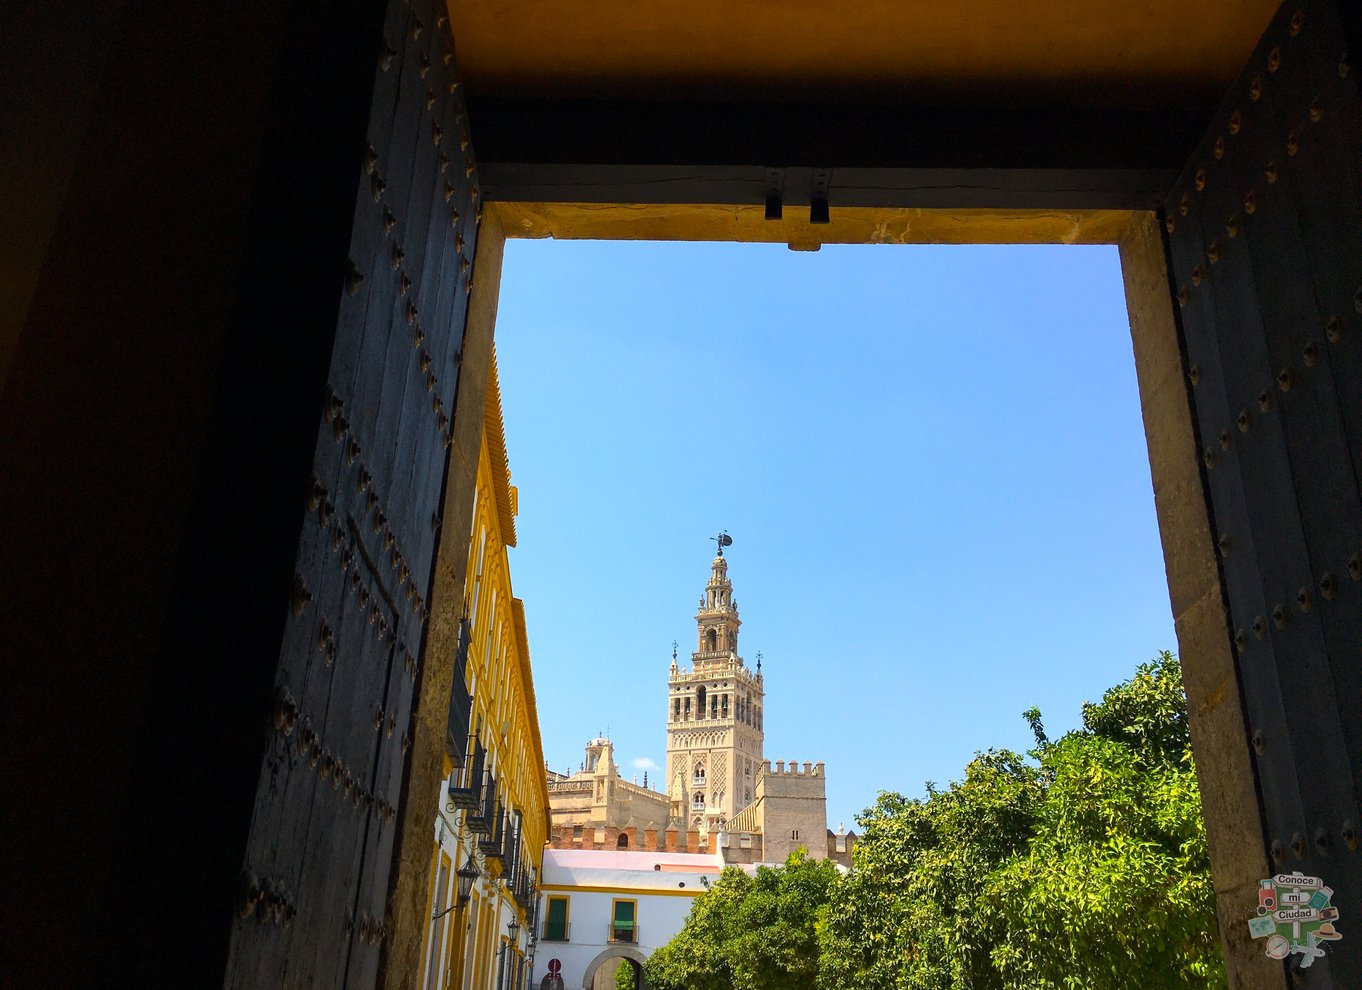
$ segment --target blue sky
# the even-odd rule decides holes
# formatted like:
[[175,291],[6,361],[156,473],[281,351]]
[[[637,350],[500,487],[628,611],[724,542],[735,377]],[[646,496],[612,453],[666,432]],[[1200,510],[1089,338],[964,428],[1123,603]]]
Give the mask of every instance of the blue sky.
[[743,622],[740,653],[765,656],[767,758],[827,763],[829,825],[851,819],[883,789],[921,796],[925,782],[957,779],[977,749],[1031,745],[1021,710],[1037,704],[1052,736],[1079,724],[1079,708],[1161,649],[1175,649],[1117,255],[1107,247],[826,246],[817,253],[795,253],[781,245],[530,241],[507,244],[497,337],[512,482],[519,487],[518,548],[510,552],[514,591],[524,599],[546,759],[554,769],[577,768],[587,739],[608,727],[625,775],[664,758],[668,668],[673,639],[684,657],[696,646],[694,615],[720,528],[734,536],[727,557]]

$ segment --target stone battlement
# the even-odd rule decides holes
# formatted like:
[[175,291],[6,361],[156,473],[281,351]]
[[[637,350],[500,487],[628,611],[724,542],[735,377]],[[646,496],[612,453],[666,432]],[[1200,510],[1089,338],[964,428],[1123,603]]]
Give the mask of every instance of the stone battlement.
[[790,761],[787,768],[786,761],[780,760],[776,761],[772,770],[772,761],[764,760],[760,772],[762,776],[809,777],[824,777],[824,761],[814,763],[804,761],[801,768],[797,761]]

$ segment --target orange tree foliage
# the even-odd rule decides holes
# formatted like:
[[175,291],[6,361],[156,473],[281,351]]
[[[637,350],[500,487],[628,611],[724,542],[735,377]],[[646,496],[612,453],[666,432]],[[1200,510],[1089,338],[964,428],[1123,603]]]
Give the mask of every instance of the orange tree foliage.
[[820,990],[864,988],[1007,990],[1175,990],[1224,986],[1205,835],[1187,728],[1185,700],[1177,661],[1166,652],[1083,710],[1083,728],[1049,742],[1034,708],[1026,713],[1038,741],[1029,761],[1005,750],[982,753],[967,768],[964,780],[917,801],[886,793],[858,819],[864,832],[855,850],[855,866],[834,891],[821,935]]

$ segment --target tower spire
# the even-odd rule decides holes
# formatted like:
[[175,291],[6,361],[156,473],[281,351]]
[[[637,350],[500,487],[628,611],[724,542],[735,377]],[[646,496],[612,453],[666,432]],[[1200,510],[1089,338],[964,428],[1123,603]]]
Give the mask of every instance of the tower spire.
[[725,654],[741,664],[737,654],[738,629],[741,624],[736,603],[732,595],[732,584],[727,575],[727,561],[722,552],[724,547],[732,544],[732,539],[724,532],[713,538],[718,545],[718,552],[711,562],[711,574],[705,588],[696,617],[697,623],[697,655],[712,659]]
[[712,538],[717,548],[697,612],[697,643],[690,669],[680,669],[674,653],[668,688],[668,787],[674,818],[701,832],[717,829],[752,802],[763,759],[762,709],[764,696],[760,675],[746,668],[738,652],[738,634],[741,622],[723,551],[733,542],[725,531]]

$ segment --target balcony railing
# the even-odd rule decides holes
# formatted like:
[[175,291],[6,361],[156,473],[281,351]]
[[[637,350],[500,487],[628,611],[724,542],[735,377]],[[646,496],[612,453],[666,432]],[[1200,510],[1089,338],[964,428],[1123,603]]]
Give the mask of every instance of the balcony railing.
[[530,914],[534,908],[537,892],[531,871],[525,868],[519,857],[519,848],[517,847],[508,858],[514,865],[513,879],[510,888],[510,893],[513,898],[526,914]]
[[490,821],[491,827],[488,833],[478,840],[478,847],[485,857],[492,859],[504,860],[505,855],[504,830],[505,814],[498,803],[494,808]]
[[626,943],[637,944],[639,940],[639,927],[635,924],[626,927],[618,926],[613,923],[609,926],[608,941],[614,943]]
[[[474,814],[481,809],[483,801],[483,789],[485,782],[485,768],[486,752],[479,739],[474,737],[471,762],[467,769],[458,772],[452,777],[448,791],[448,799],[455,807]],[[454,784],[458,779],[459,785]]]
[[471,638],[468,622],[466,618],[460,622],[458,645],[455,658],[445,745],[447,754],[455,767],[464,767],[468,756],[468,744],[471,726],[472,698],[466,686],[466,666],[469,642]]
[[499,828],[495,821],[500,808],[500,803],[497,799],[497,782],[489,769],[484,774],[481,788],[478,790],[481,797],[481,805],[468,811],[465,817],[466,826],[469,830],[490,838],[495,828]]
[[732,720],[728,711],[721,714],[701,714],[695,715],[683,712],[681,716],[677,717],[673,714],[670,724],[687,724],[694,723],[701,727],[706,723],[724,723]]
[[702,776],[697,776],[692,778],[692,787],[702,787],[706,786],[706,778]]
[[551,924],[545,921],[541,941],[552,942],[570,942],[570,922],[565,922],[561,924]]

